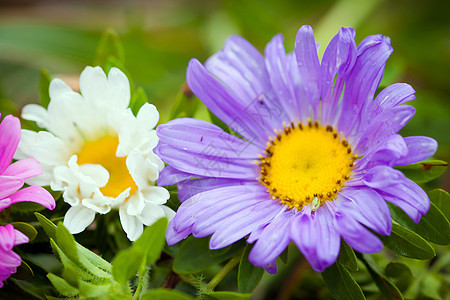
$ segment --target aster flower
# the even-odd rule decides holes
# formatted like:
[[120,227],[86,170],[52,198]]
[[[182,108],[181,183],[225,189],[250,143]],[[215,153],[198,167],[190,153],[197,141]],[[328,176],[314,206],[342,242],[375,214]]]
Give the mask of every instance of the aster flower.
[[40,185],[49,185],[54,191],[63,191],[63,200],[71,205],[64,218],[64,224],[72,234],[81,232],[94,221],[96,213],[105,214],[112,209],[118,209],[122,226],[130,240],[135,240],[143,233],[143,225],[150,225],[160,218],[166,216],[170,219],[174,214],[172,210],[164,205],[169,197],[168,190],[153,185],[164,165],[160,158],[152,152],[159,141],[153,129],[159,118],[159,113],[153,105],[147,103],[142,106],[136,117],[128,107],[130,102],[130,86],[127,78],[118,68],[112,68],[107,77],[100,67],[87,67],[80,76],[80,94],[74,91],[60,79],[52,80],[49,90],[51,100],[47,109],[35,104],[30,104],[24,107],[22,117],[29,120],[36,121],[39,126],[48,130],[37,132],[23,130],[16,158],[33,157],[39,161],[44,171],[43,175],[30,179],[29,183]]
[[5,226],[0,226],[0,288],[4,287],[3,286],[3,281],[4,281],[17,271],[17,267],[21,265],[21,257],[12,250],[14,246],[26,243],[29,241],[28,237],[19,231],[15,229],[12,225],[9,224]]
[[22,202],[34,202],[40,204],[49,209],[55,208],[55,202],[50,193],[41,187],[36,186],[32,186],[21,189],[24,184],[24,181],[38,175],[42,174],[42,169],[36,160],[32,158],[25,159],[11,163],[21,137],[20,124],[19,119],[11,115],[7,115],[0,124],[0,211],[15,203]]
[[205,66],[195,59],[190,61],[187,71],[187,83],[192,90],[218,118],[228,125],[235,134],[230,134],[207,122],[188,118],[174,120],[158,127],[157,132],[161,142],[154,151],[170,165],[161,173],[159,185],[177,184],[181,204],[174,219],[170,222],[166,237],[169,246],[192,234],[196,237],[210,236],[210,249],[225,247],[245,237],[248,243],[254,243],[248,259],[255,265],[263,267],[270,272],[276,272],[275,260],[292,240],[314,269],[320,272],[335,262],[339,253],[341,237],[354,249],[363,253],[374,253],[382,250],[383,244],[370,230],[384,236],[391,233],[392,221],[386,201],[399,207],[416,222],[428,211],[430,204],[428,197],[420,187],[392,167],[422,161],[435,153],[437,144],[433,139],[421,136],[403,137],[397,133],[414,115],[416,109],[404,103],[415,99],[415,92],[409,84],[393,84],[374,96],[383,75],[385,64],[392,51],[389,38],[381,35],[368,36],[356,47],[354,28],[342,28],[331,41],[320,63],[311,26],[302,26],[298,32],[293,53],[285,53],[282,35],[276,35],[265,47],[265,58],[249,43],[241,37],[233,36],[226,41],[224,48],[206,61]]

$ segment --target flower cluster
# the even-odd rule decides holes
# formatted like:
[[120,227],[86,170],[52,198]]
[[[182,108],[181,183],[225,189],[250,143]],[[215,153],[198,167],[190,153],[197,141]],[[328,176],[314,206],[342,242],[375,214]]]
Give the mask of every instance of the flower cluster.
[[23,130],[16,158],[34,157],[42,165],[44,173],[26,182],[31,184],[48,185],[55,191],[63,191],[63,200],[71,205],[64,219],[64,224],[71,233],[78,233],[82,231],[94,221],[96,213],[105,214],[112,209],[118,209],[122,226],[129,239],[134,241],[143,233],[143,225],[150,225],[163,216],[171,217],[175,214],[171,209],[163,205],[169,198],[168,190],[153,185],[164,165],[160,158],[153,153],[153,148],[159,143],[154,129],[160,116],[154,106],[147,103],[142,106],[136,117],[128,107],[130,102],[130,87],[127,77],[118,68],[112,68],[107,77],[100,67],[87,67],[80,76],[80,86],[81,94],[74,91],[60,79],[55,79],[51,82],[49,90],[51,100],[47,109],[35,104],[30,104],[24,107],[21,117],[34,121],[42,128],[48,130],[38,132]]
[[[42,174],[42,169],[36,160],[32,158],[20,160],[11,164],[15,152],[19,143],[21,135],[19,119],[8,114],[3,120],[0,125],[0,211],[5,209],[18,202],[34,202],[40,204],[49,209],[54,209],[55,205],[55,201],[48,191],[39,186],[31,186],[21,189],[25,180],[29,179]],[[14,228],[11,224],[4,226],[0,226],[0,287],[3,287],[3,281],[7,279],[12,274],[16,272],[17,268],[21,263],[21,258],[13,250],[14,246],[29,242],[28,238],[22,233]]]
[[415,91],[407,84],[393,84],[374,96],[383,75],[385,64],[392,51],[389,38],[381,35],[368,36],[356,47],[353,28],[343,28],[334,36],[319,63],[316,44],[311,26],[302,26],[298,32],[293,53],[285,53],[282,35],[275,36],[266,47],[264,57],[249,43],[241,37],[233,36],[227,40],[223,49],[207,60],[204,66],[196,59],[190,61],[187,71],[187,84],[204,104],[237,135],[232,135],[207,122],[188,118],[175,120],[159,126],[157,130],[160,142],[155,151],[169,165],[161,174],[159,185],[178,184],[179,199],[182,203],[168,228],[167,241],[171,246],[191,234],[198,238],[211,235],[210,248],[217,249],[225,247],[243,238],[254,244],[248,260],[270,272],[276,272],[275,260],[285,249],[292,240],[308,260],[314,270],[320,272],[335,262],[339,253],[341,238],[357,251],[364,253],[375,253],[382,249],[382,242],[370,230],[384,236],[391,234],[392,222],[387,201],[399,207],[416,222],[429,210],[430,202],[423,189],[392,167],[422,161],[435,153],[437,146],[436,140],[424,136],[403,137],[397,133],[414,115],[416,109],[404,103],[415,99]]

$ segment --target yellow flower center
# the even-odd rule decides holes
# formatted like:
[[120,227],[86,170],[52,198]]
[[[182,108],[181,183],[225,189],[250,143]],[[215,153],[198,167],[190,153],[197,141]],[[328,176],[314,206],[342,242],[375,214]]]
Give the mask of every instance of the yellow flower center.
[[261,183],[268,188],[274,199],[278,199],[291,208],[296,208],[300,210],[306,205],[311,204],[312,209],[316,210],[323,202],[333,200],[345,182],[349,179],[356,155],[352,155],[352,150],[345,138],[341,139],[336,131],[330,126],[324,127],[315,122],[314,124],[309,121],[306,126],[299,122],[296,126],[292,121],[289,127],[284,125],[284,130],[280,133],[275,129],[276,138],[269,137],[265,154],[258,163],[261,167]]
[[107,184],[99,190],[106,196],[116,197],[126,189],[131,187],[130,194],[131,195],[138,189],[126,166],[126,157],[117,157],[116,152],[119,142],[118,137],[106,136],[99,139],[100,140],[86,142],[78,154],[78,165],[89,164],[98,164],[104,167],[109,173],[109,179]]

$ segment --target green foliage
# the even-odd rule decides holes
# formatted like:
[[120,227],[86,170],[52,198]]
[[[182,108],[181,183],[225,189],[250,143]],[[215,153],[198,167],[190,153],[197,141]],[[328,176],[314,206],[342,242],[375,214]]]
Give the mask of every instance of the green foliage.
[[253,264],[249,262],[248,257],[252,247],[251,245],[247,245],[241,258],[239,266],[238,275],[238,286],[241,293],[251,293],[257,286],[261,280],[264,273],[264,268],[254,266]]
[[358,271],[358,267],[356,258],[354,250],[342,239],[341,240],[341,246],[339,255],[337,260],[340,264],[344,266],[350,271]]
[[327,286],[337,300],[349,300],[366,299],[360,287],[354,279],[346,268],[338,262],[337,262],[326,269],[322,274],[324,280]]
[[250,300],[251,295],[249,294],[242,294],[231,292],[224,291],[220,291],[218,292],[210,292],[204,293],[204,299],[217,300]]
[[417,234],[402,226],[395,222],[393,222],[392,232],[390,236],[380,236],[380,239],[383,241],[384,245],[390,249],[397,254],[403,256],[411,258],[420,259],[429,259],[435,256],[435,252],[432,246],[424,239]]
[[425,160],[425,161],[408,165],[402,166],[396,166],[396,168],[403,172],[405,176],[417,183],[425,183],[430,181],[439,177],[444,173],[448,166],[447,162],[440,160]]
[[194,297],[178,291],[177,290],[161,289],[154,289],[146,292],[141,296],[140,300],[164,300],[168,299],[175,300],[189,300],[194,299]]
[[41,105],[45,108],[47,108],[50,102],[49,90],[49,86],[52,79],[49,72],[47,70],[43,69],[42,69],[40,73],[39,88],[39,98]]
[[402,291],[406,291],[406,289],[410,286],[412,279],[413,281],[413,276],[411,271],[408,266],[402,263],[398,262],[390,262],[386,267],[384,273],[393,280],[396,286]]
[[108,61],[113,57],[117,58],[122,64],[125,60],[125,53],[124,48],[117,33],[112,29],[107,29],[103,34],[98,45],[96,53],[95,65],[106,66]]
[[29,242],[30,241],[34,240],[37,234],[37,232],[35,228],[29,224],[28,223],[20,222],[14,222],[10,224],[13,225],[16,230],[18,230],[24,234],[29,238]]
[[430,201],[435,204],[437,208],[439,208],[444,215],[449,221],[450,217],[450,197],[449,193],[441,189],[436,189],[429,192]]
[[195,238],[190,235],[183,243],[179,249],[174,259],[174,263],[173,268],[176,273],[183,274],[190,274],[202,271],[208,267],[222,262],[234,256],[243,249],[245,243],[241,242],[234,244],[229,251],[221,255],[211,255],[209,251],[209,237],[203,238]]
[[181,89],[178,93],[174,103],[172,107],[169,119],[181,118],[186,117],[193,117],[199,106],[200,101],[191,91],[186,83],[184,83]]

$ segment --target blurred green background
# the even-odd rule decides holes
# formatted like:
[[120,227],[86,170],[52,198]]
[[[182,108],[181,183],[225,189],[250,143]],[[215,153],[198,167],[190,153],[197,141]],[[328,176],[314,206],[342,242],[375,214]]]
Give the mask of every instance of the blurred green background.
[[[437,139],[440,145],[436,158],[450,161],[450,136],[449,132],[450,100],[450,23],[448,17],[450,1],[431,0],[427,1],[413,0],[388,1],[384,0],[299,1],[293,0],[263,1],[183,1],[179,0],[163,1],[62,1],[0,0],[0,109],[3,114],[12,112],[17,115],[24,104],[38,101],[39,74],[41,69],[46,68],[53,77],[60,77],[76,88],[80,73],[86,65],[92,65],[101,35],[108,28],[114,29],[119,35],[125,49],[126,66],[138,86],[142,86],[161,113],[161,122],[167,121],[171,106],[185,79],[185,69],[190,58],[195,57],[202,61],[219,49],[229,34],[241,34],[262,51],[272,36],[280,32],[284,34],[286,48],[292,52],[296,32],[301,25],[309,24],[313,26],[322,53],[328,42],[341,26],[355,26],[358,42],[368,35],[380,33],[391,37],[394,52],[388,62],[382,86],[397,82],[407,82],[416,89],[418,101],[412,103],[417,109],[416,115],[403,131],[403,135],[426,135]],[[450,189],[450,182],[448,174],[435,184]]]

